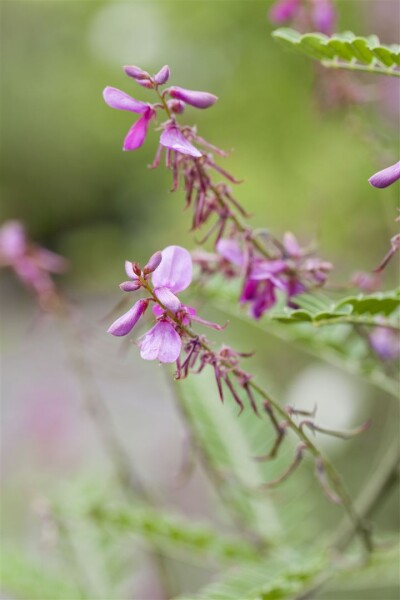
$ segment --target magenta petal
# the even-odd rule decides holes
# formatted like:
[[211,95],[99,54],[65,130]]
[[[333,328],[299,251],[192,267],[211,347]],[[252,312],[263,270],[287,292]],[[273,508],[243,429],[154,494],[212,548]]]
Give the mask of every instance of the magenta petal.
[[155,288],[154,292],[161,304],[165,306],[169,310],[174,313],[178,311],[181,306],[181,303],[178,297],[173,294],[168,287],[162,287],[160,288]]
[[168,65],[165,65],[165,66],[161,68],[159,72],[155,75],[154,76],[154,80],[157,84],[162,85],[166,83],[169,79],[170,75],[170,69]]
[[154,114],[152,110],[149,109],[131,128],[128,133],[124,140],[123,150],[128,151],[134,150],[140,147],[144,143],[147,133],[149,123],[151,119]]
[[144,113],[149,109],[148,105],[144,103],[133,98],[127,94],[121,91],[116,88],[110,87],[106,87],[103,92],[103,96],[105,101],[110,107],[121,110],[126,110],[140,114]]
[[113,323],[108,330],[108,332],[115,336],[124,336],[130,332],[147,309],[148,303],[147,301],[142,299],[136,302],[133,307]]
[[400,178],[400,161],[393,165],[382,170],[373,175],[369,180],[369,183],[373,186],[377,188],[385,188],[392,184]]
[[220,239],[216,246],[217,252],[224,258],[235,265],[241,267],[244,263],[244,256],[242,251],[238,242],[232,239]]
[[160,144],[163,146],[180,153],[189,155],[194,157],[198,157],[202,156],[201,152],[196,148],[187,140],[176,126],[170,124],[162,133],[160,139]]
[[327,35],[331,35],[334,30],[336,15],[334,7],[331,0],[319,0],[315,2],[312,11],[312,19],[316,29],[321,32]]
[[153,273],[152,278],[154,288],[167,288],[172,292],[176,293],[184,290],[190,285],[192,278],[192,259],[190,254],[186,249],[179,246],[169,246],[162,251],[162,259],[161,263]]
[[140,345],[140,355],[145,360],[158,360],[163,363],[174,363],[178,358],[181,350],[182,344],[181,338],[170,323],[162,320],[157,323],[154,327],[141,338]]
[[169,88],[168,92],[171,97],[182,101],[197,108],[204,109],[209,107],[213,105],[219,99],[215,95],[205,92],[190,90],[175,86],[170,88]]

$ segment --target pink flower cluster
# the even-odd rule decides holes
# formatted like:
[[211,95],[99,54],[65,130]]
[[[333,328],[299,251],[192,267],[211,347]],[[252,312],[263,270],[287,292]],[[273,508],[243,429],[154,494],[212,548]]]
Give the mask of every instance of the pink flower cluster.
[[146,291],[146,298],[138,300],[132,308],[114,322],[107,331],[115,336],[124,336],[131,332],[134,327],[146,311],[151,302],[153,306],[153,313],[156,323],[139,341],[141,357],[146,360],[158,360],[164,363],[172,363],[177,361],[181,353],[182,347],[182,340],[186,335],[185,327],[190,325],[193,320],[216,329],[222,329],[219,325],[206,321],[198,317],[194,308],[182,304],[176,294],[181,292],[188,288],[192,279],[192,259],[190,253],[184,248],[177,246],[169,246],[162,251],[154,254],[143,269],[136,263],[126,261],[125,270],[129,280],[122,283],[119,287],[126,292],[134,292],[141,290]]
[[67,266],[66,260],[62,257],[50,251],[29,242],[24,226],[18,221],[11,220],[4,223],[0,229],[0,266],[10,267],[24,284],[38,295],[41,300],[45,301],[54,294],[55,290],[54,284],[51,275],[54,273],[60,273],[64,272]]
[[[168,118],[161,126],[160,144],[152,167],[158,167],[162,153],[166,149],[166,166],[173,172],[173,190],[177,191],[180,182],[185,192],[186,208],[193,207],[192,230],[196,230],[212,221],[208,231],[203,238],[203,243],[214,234],[214,244],[219,257],[224,259],[221,272],[243,277],[244,281],[241,302],[250,304],[252,316],[258,318],[274,305],[278,288],[285,292],[290,304],[293,296],[324,284],[331,265],[301,250],[293,235],[287,234],[282,242],[274,241],[271,249],[241,220],[248,215],[234,195],[230,184],[239,184],[238,180],[215,162],[214,154],[224,157],[226,153],[199,136],[195,127],[179,125],[177,118],[187,104],[199,108],[207,108],[213,105],[217,98],[210,93],[187,90],[176,86],[167,88],[161,93],[158,87],[169,80],[170,70],[166,65],[154,77],[137,67],[125,67],[125,72],[141,85],[154,91],[160,101],[153,104],[145,104],[114,88],[106,88],[103,96],[111,107],[139,112],[142,116],[129,132],[124,143],[124,149],[136,149],[143,142],[149,121],[155,116],[157,111],[164,110]],[[213,265],[205,264],[204,257],[199,264],[204,272],[210,273]],[[214,174],[222,175],[223,181],[213,183]],[[203,148],[201,153],[197,146]],[[211,262],[216,260],[214,255]]]
[[240,276],[243,280],[240,302],[249,305],[251,316],[257,319],[261,317],[266,311],[274,306],[277,300],[278,289],[285,294],[289,306],[296,306],[293,297],[306,291],[323,285],[332,267],[331,263],[312,257],[305,251],[301,249],[293,233],[288,232],[284,235],[282,244],[276,241],[270,252],[271,258],[267,259],[262,256],[244,239],[242,245],[235,239],[220,239],[216,246],[217,254],[195,253],[195,259],[204,273],[222,273],[228,278]]

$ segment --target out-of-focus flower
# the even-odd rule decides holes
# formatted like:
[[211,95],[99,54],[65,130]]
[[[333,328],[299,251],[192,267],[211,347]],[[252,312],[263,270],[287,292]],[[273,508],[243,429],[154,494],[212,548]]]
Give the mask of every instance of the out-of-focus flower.
[[352,278],[352,282],[355,286],[364,291],[369,293],[377,291],[381,286],[382,282],[382,278],[380,273],[372,272],[373,273],[360,271],[355,273]]
[[[325,283],[327,275],[333,265],[317,258],[305,257],[293,233],[287,232],[284,236],[279,255],[269,260],[256,254],[252,251],[244,252],[238,242],[233,239],[222,239],[217,242],[216,247],[218,253],[229,263],[239,268],[239,272],[244,276],[244,282],[240,299],[241,303],[250,304],[250,315],[258,319],[277,302],[276,292],[281,289],[286,295],[288,305],[294,306],[293,297],[306,291],[308,287],[318,287]],[[220,270],[224,272],[223,264]]]
[[378,356],[383,360],[394,360],[400,356],[400,334],[392,329],[382,326],[377,326],[371,333],[369,337],[371,346]]
[[28,239],[23,224],[18,221],[11,220],[4,223],[0,229],[0,266],[11,267],[19,279],[29,288],[34,290],[39,296],[43,300],[55,291],[54,284],[51,277],[51,273],[61,273],[65,271],[67,267],[67,261],[62,257],[48,250],[31,243]]
[[336,14],[334,6],[331,0],[278,0],[272,7],[269,12],[269,17],[272,22],[276,24],[282,24],[290,21],[295,26],[305,30],[314,29],[330,36],[334,30],[336,18]]
[[385,188],[391,185],[400,179],[400,161],[376,173],[369,178],[369,183],[373,186],[380,189]]

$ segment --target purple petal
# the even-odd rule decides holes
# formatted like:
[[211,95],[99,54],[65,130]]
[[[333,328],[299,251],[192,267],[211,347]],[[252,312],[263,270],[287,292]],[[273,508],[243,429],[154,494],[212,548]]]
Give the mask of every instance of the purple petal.
[[154,327],[141,338],[140,345],[140,355],[145,360],[158,360],[163,363],[173,363],[178,359],[182,346],[182,342],[180,337],[173,327],[169,322],[162,320],[157,323]]
[[127,94],[121,91],[116,88],[110,87],[106,87],[103,92],[103,96],[106,103],[111,107],[120,110],[126,110],[140,114],[145,113],[148,108],[148,104],[146,104],[133,98]]
[[155,288],[166,288],[175,293],[182,291],[190,285],[192,278],[192,259],[190,254],[186,249],[179,246],[169,246],[162,251],[162,261],[158,268],[153,272],[152,281]]
[[259,281],[259,280],[270,279],[273,274],[281,273],[283,271],[287,268],[287,263],[283,260],[274,260],[270,261],[264,261],[253,264],[251,272],[251,279]]
[[143,270],[146,274],[148,273],[152,273],[160,264],[162,259],[162,255],[160,251],[158,251],[152,255],[149,260],[145,266]]
[[197,108],[203,109],[207,108],[211,106],[216,102],[218,98],[214,95],[207,92],[189,90],[177,86],[169,88],[168,92],[171,97],[182,101]]
[[136,66],[124,66],[123,69],[126,74],[131,77],[135,79],[135,80],[150,79],[150,74],[147,72]]
[[161,304],[165,306],[169,310],[174,313],[178,311],[181,306],[181,303],[178,297],[173,294],[168,287],[162,287],[160,288],[155,288],[154,292]]
[[154,113],[150,108],[131,128],[128,133],[124,140],[123,150],[128,151],[134,150],[140,147],[144,143],[147,133],[149,123],[154,114]]
[[119,286],[122,291],[129,292],[135,291],[139,289],[140,288],[140,284],[138,282],[132,281],[126,281],[122,283]]
[[162,133],[160,139],[160,144],[163,146],[180,153],[189,155],[197,158],[202,156],[201,152],[196,148],[187,140],[176,126],[170,124]]
[[278,24],[283,23],[294,18],[299,8],[300,0],[279,0],[272,7],[270,10],[269,15],[271,21]]
[[241,267],[244,263],[244,256],[242,251],[238,242],[232,239],[220,239],[216,246],[217,252],[225,259],[237,266]]
[[369,180],[369,183],[373,186],[377,188],[385,188],[389,186],[399,179],[400,179],[400,161],[393,165],[382,170],[373,175]]
[[113,323],[108,330],[108,332],[115,336],[124,336],[130,332],[147,309],[148,303],[147,301],[142,299],[136,302],[133,307]]
[[157,84],[162,85],[166,83],[169,79],[170,75],[170,69],[168,65],[165,65],[165,66],[161,68],[159,72],[154,76],[154,80]]

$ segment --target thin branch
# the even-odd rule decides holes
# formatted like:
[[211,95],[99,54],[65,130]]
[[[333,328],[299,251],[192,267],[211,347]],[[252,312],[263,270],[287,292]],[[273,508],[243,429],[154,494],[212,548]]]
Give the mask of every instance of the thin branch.
[[347,63],[341,62],[337,60],[332,61],[324,60],[320,62],[324,67],[338,69],[342,69],[346,70],[364,72],[389,76],[396,77],[400,77],[400,70],[396,70],[387,68],[380,67],[372,64],[369,66],[356,63]]

